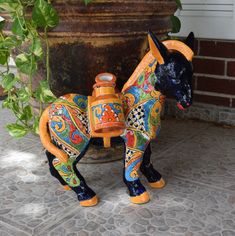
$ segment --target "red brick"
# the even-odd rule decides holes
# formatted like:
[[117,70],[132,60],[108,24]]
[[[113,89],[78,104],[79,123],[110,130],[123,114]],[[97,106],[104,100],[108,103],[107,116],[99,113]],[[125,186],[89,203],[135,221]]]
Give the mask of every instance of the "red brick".
[[230,100],[229,98],[221,97],[217,97],[213,96],[205,95],[194,94],[194,102],[206,103],[209,104],[222,106],[229,107],[230,105]]
[[192,86],[192,90],[196,90],[197,88],[196,86],[197,82],[197,77],[195,76],[193,76]]
[[235,108],[235,99],[232,99],[232,107]]
[[199,40],[195,40],[194,46],[194,50],[193,50],[195,55],[199,55]]
[[200,41],[200,50],[199,55],[204,56],[220,57],[225,58],[235,58],[235,42],[231,42],[215,41]]
[[213,92],[235,95],[235,80],[220,79],[216,79],[207,77],[198,77],[197,82],[197,90]]
[[225,71],[225,62],[221,60],[207,59],[198,58],[194,58],[193,62],[194,68],[194,72],[196,73],[209,74],[220,75],[224,75]]
[[235,61],[231,62],[228,62],[227,67],[227,75],[230,76],[234,76],[235,78]]

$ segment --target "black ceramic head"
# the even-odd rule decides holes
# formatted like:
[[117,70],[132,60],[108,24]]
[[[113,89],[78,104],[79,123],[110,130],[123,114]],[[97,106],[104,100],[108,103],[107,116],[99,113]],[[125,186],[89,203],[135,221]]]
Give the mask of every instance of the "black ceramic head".
[[[149,39],[150,49],[153,55],[155,56],[159,63],[156,68],[155,72],[157,79],[155,89],[159,91],[164,95],[173,97],[177,100],[177,105],[180,109],[184,109],[188,107],[192,104],[192,82],[193,70],[191,60],[186,55],[185,51],[175,50],[168,50],[166,46],[161,42],[157,38],[152,32],[149,32]],[[187,52],[192,52],[194,43],[194,34],[190,33],[185,42],[180,44]]]

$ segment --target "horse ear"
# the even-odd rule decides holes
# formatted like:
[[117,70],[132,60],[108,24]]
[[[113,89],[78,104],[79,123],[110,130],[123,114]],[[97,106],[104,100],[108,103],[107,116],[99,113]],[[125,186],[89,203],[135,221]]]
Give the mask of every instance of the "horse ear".
[[168,49],[163,45],[165,44],[161,43],[153,33],[151,30],[149,30],[148,35],[149,46],[151,51],[153,55],[157,60],[159,64],[164,64],[166,60],[167,62],[168,56]]
[[191,32],[190,33],[186,39],[185,42],[186,45],[191,48],[192,51],[194,51],[194,43],[195,39],[194,34],[195,33]]

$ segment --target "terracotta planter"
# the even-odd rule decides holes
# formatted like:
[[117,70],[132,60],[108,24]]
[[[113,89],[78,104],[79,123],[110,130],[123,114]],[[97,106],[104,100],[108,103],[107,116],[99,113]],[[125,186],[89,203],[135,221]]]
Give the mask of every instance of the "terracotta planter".
[[59,12],[60,18],[59,26],[49,33],[51,49],[50,51],[52,79],[50,83],[53,93],[57,96],[72,92],[87,95],[91,95],[92,87],[95,82],[95,76],[102,72],[110,72],[117,76],[117,85],[120,90],[124,83],[132,73],[147,49],[147,43],[146,36],[148,29],[152,29],[159,37],[164,37],[170,31],[171,27],[170,17],[176,9],[176,5],[174,0],[139,0],[134,2],[129,0],[118,1],[114,0],[105,1],[101,0],[97,0],[87,6],[80,0],[54,0],[53,4]]

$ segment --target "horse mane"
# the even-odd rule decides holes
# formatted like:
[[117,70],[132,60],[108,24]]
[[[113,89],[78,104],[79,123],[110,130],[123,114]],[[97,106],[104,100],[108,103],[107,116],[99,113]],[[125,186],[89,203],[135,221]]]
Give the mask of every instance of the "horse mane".
[[155,59],[150,50],[149,52],[145,54],[145,55],[134,71],[130,78],[128,80],[124,85],[122,91],[123,92],[125,91],[134,84],[140,75],[144,70],[151,62],[152,61]]

